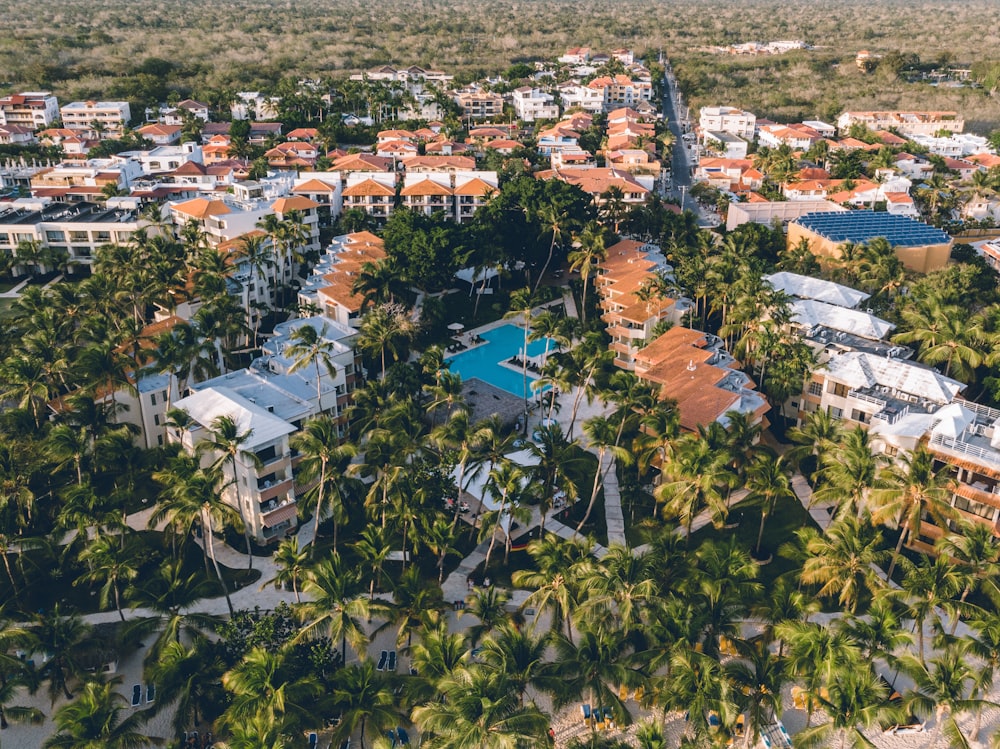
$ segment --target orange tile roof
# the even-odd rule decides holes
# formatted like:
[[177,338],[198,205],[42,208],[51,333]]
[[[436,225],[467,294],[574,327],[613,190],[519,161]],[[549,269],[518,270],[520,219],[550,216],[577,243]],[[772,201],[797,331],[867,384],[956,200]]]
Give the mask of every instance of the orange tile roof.
[[319,179],[314,178],[295,186],[292,191],[294,193],[309,193],[332,192],[336,192],[336,187],[329,184]]
[[427,178],[404,187],[401,191],[401,196],[420,196],[443,195],[452,195],[453,191],[450,187],[440,184],[429,178]]
[[344,197],[369,197],[373,196],[392,197],[396,196],[394,190],[372,179],[367,179],[352,186],[345,189],[343,193]]
[[271,206],[274,211],[279,214],[284,214],[294,210],[299,211],[303,211],[319,207],[318,203],[304,196],[294,196],[278,198]]
[[210,216],[230,214],[231,210],[223,201],[203,198],[194,198],[194,199],[172,206],[175,210],[192,218],[202,220]]
[[403,163],[407,169],[420,168],[454,169],[471,170],[475,168],[475,159],[466,156],[452,155],[417,155],[404,158]]
[[332,171],[391,171],[393,164],[392,158],[388,157],[381,157],[370,154],[350,154],[335,161],[331,168]]
[[491,185],[480,178],[476,177],[456,187],[454,191],[454,195],[459,196],[485,196],[497,191],[497,188]]

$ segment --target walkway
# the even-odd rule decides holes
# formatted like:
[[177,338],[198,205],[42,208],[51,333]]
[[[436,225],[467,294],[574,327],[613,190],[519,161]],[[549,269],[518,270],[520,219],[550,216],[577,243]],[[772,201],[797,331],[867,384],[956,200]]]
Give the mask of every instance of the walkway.
[[0,292],[0,298],[15,299],[19,297],[21,291],[28,285],[29,281],[27,278],[26,280],[22,281],[6,292]]

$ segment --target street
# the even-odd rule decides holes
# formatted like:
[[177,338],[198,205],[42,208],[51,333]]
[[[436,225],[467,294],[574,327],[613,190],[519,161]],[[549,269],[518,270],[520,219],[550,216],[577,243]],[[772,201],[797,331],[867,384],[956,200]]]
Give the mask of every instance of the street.
[[671,187],[665,192],[666,196],[677,200],[684,209],[694,211],[698,217],[699,226],[706,223],[706,217],[696,202],[690,197],[691,177],[691,166],[687,144],[683,137],[685,133],[691,131],[690,122],[681,120],[681,108],[676,83],[668,69],[664,77],[664,97],[662,107],[663,116],[676,141],[672,149],[671,166]]

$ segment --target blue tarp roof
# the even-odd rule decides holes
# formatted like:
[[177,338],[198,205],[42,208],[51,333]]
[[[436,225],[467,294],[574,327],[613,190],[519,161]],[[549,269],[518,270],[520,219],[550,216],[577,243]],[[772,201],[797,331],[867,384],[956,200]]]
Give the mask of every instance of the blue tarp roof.
[[844,242],[863,243],[878,237],[885,238],[892,246],[911,247],[948,243],[951,237],[943,231],[908,217],[881,212],[853,210],[844,212],[816,212],[803,215],[793,222],[833,242]]

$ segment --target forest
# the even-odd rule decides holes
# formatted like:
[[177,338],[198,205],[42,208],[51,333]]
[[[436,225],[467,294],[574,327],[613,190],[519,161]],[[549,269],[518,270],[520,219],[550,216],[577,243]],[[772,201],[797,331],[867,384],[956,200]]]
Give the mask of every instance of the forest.
[[[274,91],[282,81],[333,80],[379,64],[418,65],[447,70],[461,83],[505,69],[512,63],[551,60],[569,46],[589,45],[595,49],[631,47],[639,54],[664,52],[677,68],[679,81],[692,106],[723,103],[745,107],[774,118],[827,117],[843,108],[918,106],[927,109],[956,109],[963,113],[970,129],[988,131],[1000,125],[1000,106],[995,95],[998,36],[995,5],[987,0],[926,2],[916,5],[893,1],[875,4],[844,0],[823,4],[761,0],[706,4],[685,0],[654,4],[630,0],[612,4],[597,0],[456,2],[414,1],[403,14],[395,3],[319,0],[290,3],[229,0],[181,1],[167,5],[145,0],[113,0],[96,7],[86,0],[58,0],[43,6],[4,0],[0,7],[8,33],[0,43],[0,83],[9,88],[50,87],[63,99],[120,98],[146,104],[189,95],[223,109],[236,90]],[[866,77],[853,63],[860,49],[928,64],[944,63],[974,69],[985,88],[949,88],[908,81],[903,70],[886,65]],[[813,48],[785,55],[737,58],[704,53],[703,46],[800,38]]]

